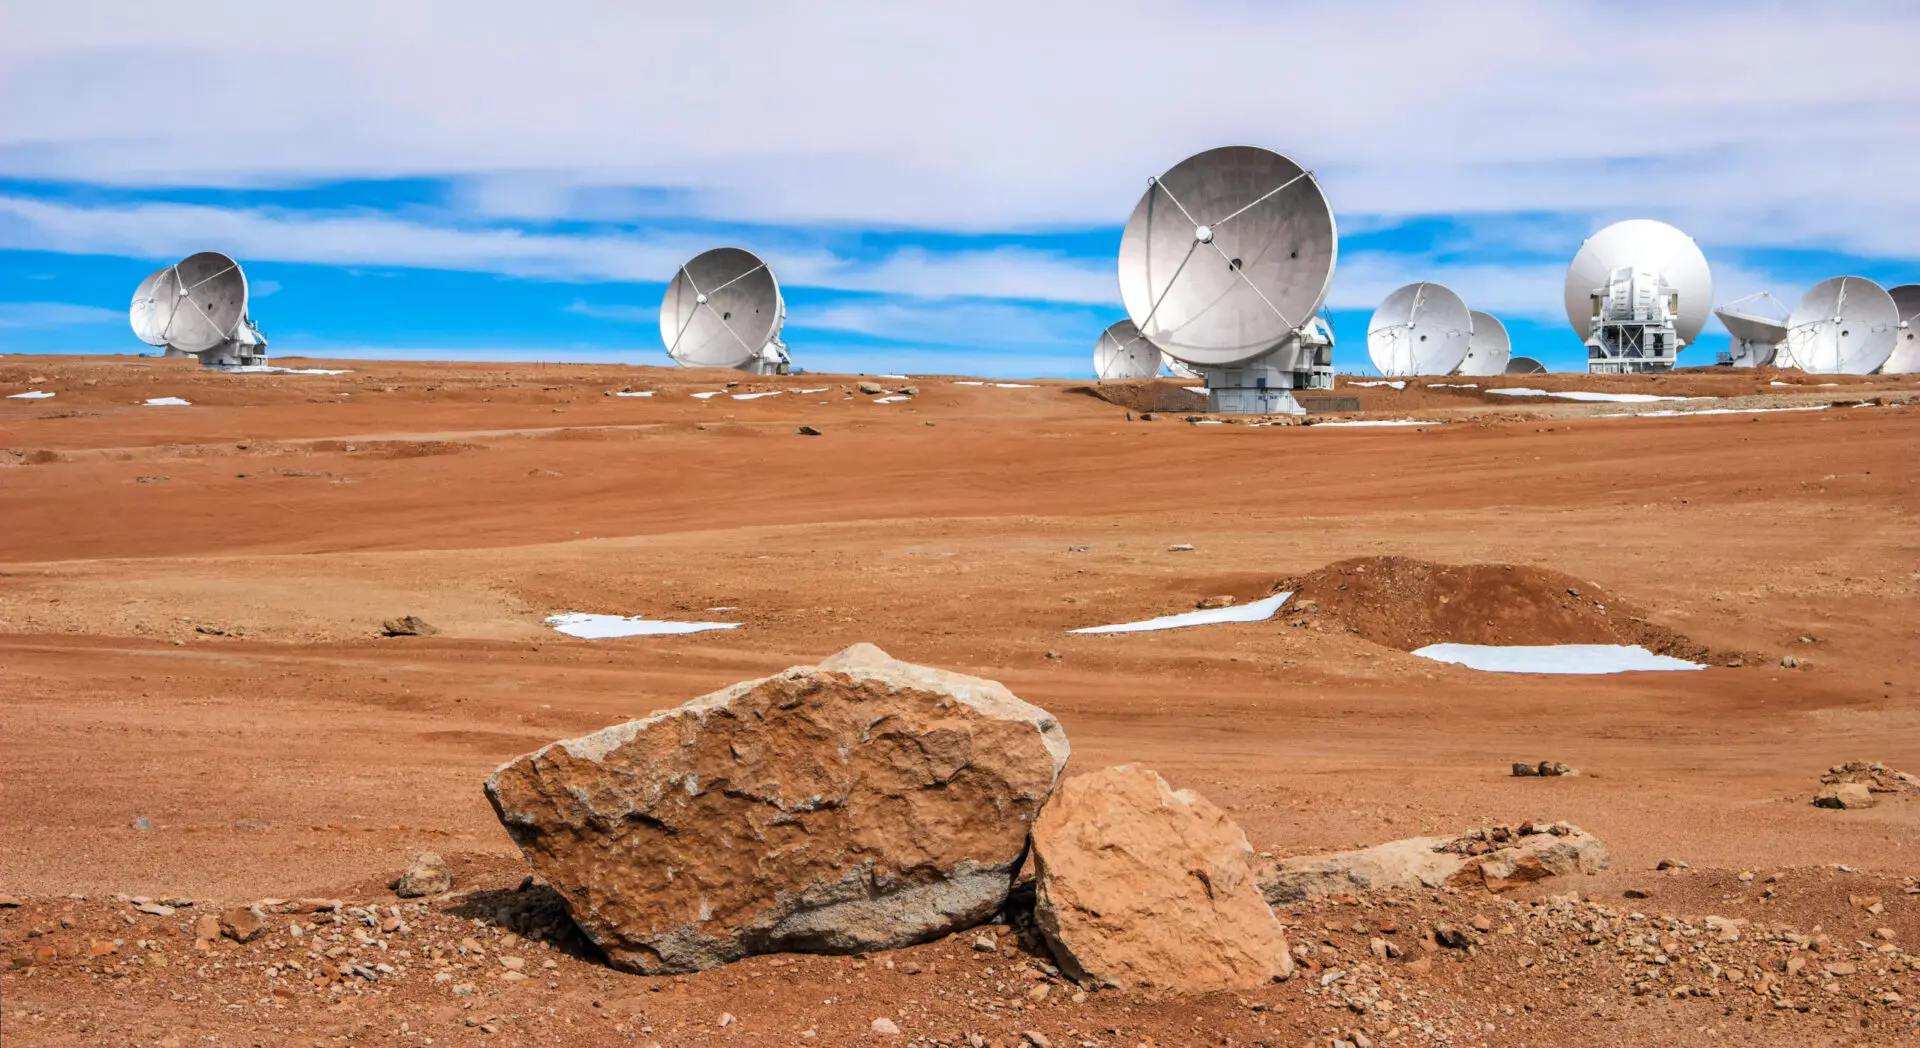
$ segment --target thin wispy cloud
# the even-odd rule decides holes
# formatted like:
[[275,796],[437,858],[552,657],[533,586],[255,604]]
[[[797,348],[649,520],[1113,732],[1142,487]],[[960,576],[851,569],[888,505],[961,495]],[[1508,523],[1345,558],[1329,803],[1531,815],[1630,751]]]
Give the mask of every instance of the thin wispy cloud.
[[0,302],[0,328],[27,329],[45,329],[87,325],[126,324],[129,318],[126,311],[81,304],[52,302]]

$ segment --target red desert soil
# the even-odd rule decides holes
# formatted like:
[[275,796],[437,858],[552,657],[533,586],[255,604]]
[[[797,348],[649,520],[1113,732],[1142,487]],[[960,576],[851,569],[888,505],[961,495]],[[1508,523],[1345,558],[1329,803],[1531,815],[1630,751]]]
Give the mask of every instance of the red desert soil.
[[[54,399],[0,399],[0,782],[0,888],[24,903],[0,910],[0,1038],[19,1044],[966,1044],[968,1032],[1005,1047],[1031,1029],[1056,1045],[1321,1044],[1359,1034],[1373,1044],[1893,1044],[1916,1037],[1920,801],[1894,796],[1864,811],[1809,806],[1827,767],[1857,758],[1920,771],[1919,409],[1914,382],[1700,371],[1649,379],[1556,375],[1487,384],[1723,398],[1626,406],[1486,396],[1484,390],[1353,388],[1367,418],[1422,418],[1430,427],[1359,428],[1146,423],[1064,381],[1009,388],[921,376],[910,400],[881,404],[842,376],[767,377],[615,367],[344,362],[349,375],[213,374],[176,360],[13,358],[0,362],[0,396],[40,388]],[[613,972],[525,913],[524,865],[481,796],[480,781],[508,757],[866,640],[902,658],[994,678],[1060,717],[1076,750],[1068,774],[1136,760],[1227,808],[1262,852],[1290,855],[1526,819],[1567,819],[1608,842],[1612,870],[1499,898],[1459,891],[1331,901],[1278,911],[1317,968],[1262,993],[1165,1000],[1064,986],[1007,926],[990,953],[961,938],[867,958],[770,956],[690,977],[652,979]],[[1422,640],[1602,639],[1587,606],[1545,614],[1551,581],[1746,663],[1694,673],[1559,678],[1484,674],[1407,655]],[[1146,634],[1068,635],[1066,629],[1175,613],[1217,593],[1252,599],[1295,579],[1320,609],[1258,623]],[[585,642],[551,632],[541,618],[565,610],[744,622],[728,632]],[[195,918],[236,904],[314,896],[352,910],[272,915],[261,939],[195,946]],[[423,849],[448,856],[461,894],[417,905],[384,888]],[[1342,575],[1358,557],[1420,565],[1381,604]],[[1597,417],[1704,405],[1822,409],[1693,417]],[[1473,952],[1420,946],[1428,930],[1477,918]],[[1546,758],[1582,769],[1578,778],[1513,779],[1509,763]],[[1548,627],[1503,615],[1502,572]],[[433,636],[382,637],[381,623],[408,614],[440,628]],[[1708,914],[1753,922],[1739,944],[1700,931]],[[1456,617],[1419,604],[1458,585],[1477,595]],[[120,896],[193,900],[167,917],[140,912]],[[1370,941],[1394,936],[1402,956],[1381,961]]]

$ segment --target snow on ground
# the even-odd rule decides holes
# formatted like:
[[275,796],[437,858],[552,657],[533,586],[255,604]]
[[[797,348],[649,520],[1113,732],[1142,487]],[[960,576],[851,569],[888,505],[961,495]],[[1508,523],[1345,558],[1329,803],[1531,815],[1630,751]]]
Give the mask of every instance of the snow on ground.
[[1411,653],[1417,656],[1490,672],[1553,674],[1609,674],[1622,672],[1700,670],[1705,666],[1680,659],[1656,654],[1640,646],[1575,644],[1531,646],[1500,646],[1444,643],[1426,646]]
[[785,391],[770,391],[766,392],[754,392],[738,394],[733,394],[732,399],[744,401],[779,395]]
[[1393,427],[1438,425],[1443,423],[1415,420],[1397,419],[1393,420],[1352,420],[1310,423],[1314,428],[1327,427]]
[[871,403],[890,403],[911,400],[911,396],[901,395],[890,395],[873,399]]
[[616,391],[612,394],[617,397],[653,397],[654,391]]
[[1390,387],[1397,390],[1404,390],[1407,384],[1404,380],[1380,380],[1378,381],[1371,381],[1349,382],[1348,385],[1358,387]]
[[336,370],[312,368],[289,368],[270,365],[245,366],[218,368],[222,371],[237,373],[294,374],[327,375],[339,375],[352,373],[351,370]]
[[725,390],[720,391],[715,391],[699,392],[690,394],[693,398],[705,400],[721,395]]
[[816,394],[830,391],[830,387],[819,387],[817,388],[806,388],[794,390],[794,394]]
[[1474,389],[1479,387],[1474,383],[1427,383],[1427,388],[1465,388]]
[[1634,403],[1710,399],[1716,398],[1702,398],[1654,395],[1650,394],[1585,392],[1580,391],[1554,392],[1538,389],[1519,387],[1515,388],[1493,388],[1485,391],[1490,394],[1513,396],[1539,396],[1586,402]]
[[982,381],[960,380],[954,380],[953,385],[970,386],[984,386],[986,383]]
[[1248,604],[1216,609],[1199,610],[1137,622],[1070,630],[1073,634],[1098,634],[1155,631],[1225,623],[1244,623],[1264,621],[1272,617],[1292,594],[1288,591]]
[[47,391],[28,391],[20,393],[9,395],[8,399],[26,399],[30,400],[49,399],[57,395],[53,392]]
[[910,376],[902,374],[881,374],[874,377],[895,380],[908,380]]
[[145,406],[190,406],[191,402],[179,397],[168,396],[147,399],[143,402]]
[[1742,415],[1749,414],[1825,410],[1828,405],[1811,405],[1786,407],[1737,409],[1731,408],[1715,408],[1695,410],[1661,410],[1642,412],[1605,413],[1593,417],[1606,418],[1628,418],[1679,417],[1699,415]]
[[561,613],[547,617],[546,622],[558,632],[585,639],[600,639],[646,635],[674,635],[739,628],[739,623],[683,622],[587,613]]
[[1011,389],[1024,388],[1037,388],[1036,384],[1008,383],[994,383],[995,388]]
[[1208,395],[1208,388],[1203,386],[1204,387],[1181,387],[1186,391],[1201,395]]

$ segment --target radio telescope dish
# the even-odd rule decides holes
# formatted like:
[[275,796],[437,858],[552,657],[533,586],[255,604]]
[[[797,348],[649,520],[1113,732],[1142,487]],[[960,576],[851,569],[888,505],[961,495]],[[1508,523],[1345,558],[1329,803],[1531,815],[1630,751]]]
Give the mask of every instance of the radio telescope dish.
[[1367,339],[1369,356],[1381,374],[1391,377],[1450,374],[1461,365],[1469,350],[1473,326],[1469,310],[1459,296],[1441,284],[1421,282],[1395,289],[1377,308],[1370,321]]
[[173,266],[176,300],[172,314],[163,331],[166,345],[195,354],[218,348],[234,339],[247,314],[248,290],[243,272],[233,259],[219,252],[200,252]]
[[1547,369],[1540,361],[1531,357],[1519,356],[1510,359],[1504,369],[1503,374],[1533,374],[1546,373]]
[[1589,371],[1633,372],[1670,369],[1680,348],[1693,343],[1706,324],[1712,296],[1712,275],[1703,253],[1694,241],[1672,225],[1648,219],[1633,219],[1609,225],[1584,242],[1570,265],[1563,290],[1568,321],[1588,347]]
[[1163,367],[1174,377],[1191,380],[1199,380],[1203,378],[1202,373],[1198,370],[1185,363],[1162,352],[1161,357]]
[[661,334],[670,356],[682,366],[735,368],[760,374],[785,373],[790,359],[780,337],[785,317],[784,302],[774,275],[765,262],[747,250],[728,247],[706,251],[681,267],[667,287],[660,311]]
[[1900,319],[1892,296],[1873,281],[1859,277],[1835,277],[1809,288],[1787,320],[1786,346],[1797,366],[1806,372],[1828,374],[1869,374],[1883,365],[1893,353],[1900,332]]
[[1255,146],[1228,146],[1196,154],[1151,181],[1125,226],[1118,256],[1121,297],[1131,319],[1147,339],[1181,361],[1199,368],[1233,365],[1257,358],[1283,345],[1309,326],[1328,291],[1336,259],[1337,239],[1333,213],[1313,176],[1287,157]]
[[1096,342],[1094,357],[1096,376],[1102,380],[1143,379],[1154,377],[1158,374],[1162,358],[1161,351],[1141,335],[1131,319],[1119,321],[1108,327]]
[[136,289],[131,303],[129,317],[133,331],[140,340],[152,346],[163,347],[167,345],[165,333],[178,299],[173,266],[168,266],[157,270],[147,276]]
[[1781,343],[1787,336],[1787,318],[1790,311],[1768,292],[1760,292],[1716,308],[1714,312],[1732,337],[1726,362],[1736,367],[1762,367],[1774,363]]
[[1472,331],[1467,354],[1454,373],[1463,376],[1492,376],[1502,374],[1511,356],[1511,339],[1502,322],[1491,314],[1478,310],[1470,312]]
[[1894,287],[1889,293],[1896,306],[1896,312],[1902,323],[1897,335],[1895,349],[1880,369],[1883,374],[1909,374],[1920,372],[1920,283]]

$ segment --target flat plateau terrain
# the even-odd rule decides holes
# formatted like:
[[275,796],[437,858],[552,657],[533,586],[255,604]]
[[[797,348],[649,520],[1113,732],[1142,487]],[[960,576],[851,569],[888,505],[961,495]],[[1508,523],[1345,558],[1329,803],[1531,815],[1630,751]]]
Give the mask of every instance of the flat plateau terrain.
[[[0,912],[6,1045],[933,1044],[1146,1044],[1913,1044],[1920,1036],[1920,799],[1891,797],[1864,811],[1810,807],[1825,768],[1855,758],[1920,773],[1920,380],[1723,371],[1640,378],[1549,375],[1357,387],[1362,419],[1430,422],[1383,428],[1189,422],[1172,381],[1109,403],[1083,383],[872,378],[905,398],[883,401],[843,375],[777,377],[605,366],[278,361],[349,374],[216,374],[175,359],[0,357],[0,397],[40,389],[54,398],[0,400],[0,888],[23,902]],[[993,953],[958,938],[873,957],[765,957],[681,979],[615,973],[567,940],[516,939],[495,920],[527,870],[480,791],[495,766],[524,752],[865,641],[904,659],[996,679],[1061,719],[1074,749],[1068,774],[1139,761],[1229,809],[1259,851],[1283,857],[1525,820],[1569,820],[1607,842],[1613,868],[1497,898],[1478,889],[1324,901],[1275,911],[1323,963],[1264,993],[1167,1000],[1063,985],[1010,930]],[[1246,602],[1355,557],[1376,573],[1450,565],[1529,565],[1620,603],[1594,612],[1669,631],[1715,659],[1706,671],[1584,677],[1486,674],[1417,658],[1393,643],[1433,610],[1403,600],[1174,632],[1069,636],[1067,629],[1173,614],[1219,594]],[[262,940],[194,945],[194,916],[266,898],[398,905],[386,882],[427,849],[453,862],[460,896],[402,908],[398,933],[276,915]],[[1752,935],[1711,971],[1635,936],[1709,914],[1831,938],[1826,953],[1756,993],[1792,946]],[[743,623],[736,631],[589,641],[556,634],[542,620],[561,610]],[[1568,640],[1463,584],[1453,626],[1508,644]],[[1479,917],[1489,926],[1473,951],[1441,950],[1420,967],[1368,956],[1389,923],[1415,958],[1420,928]],[[329,982],[290,922],[392,972]],[[1488,395],[1490,386],[1719,398],[1620,404]],[[1512,778],[1511,762],[1549,758],[1582,770],[1577,778]],[[121,895],[195,900],[171,918],[139,914]],[[1530,904],[1570,890],[1604,909],[1566,914]],[[438,628],[429,636],[383,636],[382,622],[411,614]],[[1807,410],[1623,418],[1620,413],[1758,407]],[[533,979],[501,979],[503,955],[526,957]]]

